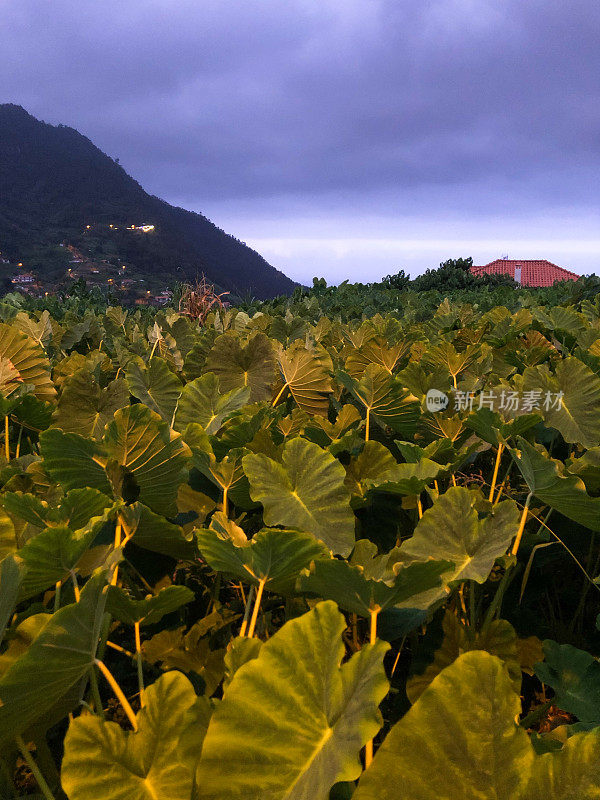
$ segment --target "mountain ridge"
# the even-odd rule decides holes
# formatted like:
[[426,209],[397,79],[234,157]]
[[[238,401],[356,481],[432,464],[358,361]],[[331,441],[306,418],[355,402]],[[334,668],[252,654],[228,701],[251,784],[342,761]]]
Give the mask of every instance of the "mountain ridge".
[[[89,139],[74,128],[42,122],[16,104],[1,104],[0,109],[0,250],[14,257],[24,257],[33,250],[69,243],[81,249],[86,247],[86,225],[114,227],[107,245],[109,254],[115,251],[115,261],[124,260],[132,273],[191,280],[202,274],[221,288],[238,294],[247,293],[266,298],[291,292],[296,284],[244,243],[223,231],[201,214],[174,206],[148,192],[116,161],[104,153]],[[132,225],[154,224],[152,236],[136,236],[126,232]]]

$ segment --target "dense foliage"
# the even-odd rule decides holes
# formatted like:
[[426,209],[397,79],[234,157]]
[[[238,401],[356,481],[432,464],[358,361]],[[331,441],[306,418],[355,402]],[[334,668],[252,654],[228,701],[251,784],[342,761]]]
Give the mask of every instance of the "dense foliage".
[[0,303],[0,386],[4,435],[0,501],[0,796],[119,800],[398,798],[596,798],[600,790],[599,635],[597,631],[600,511],[600,302],[589,281],[534,293],[500,287],[444,298],[435,290],[419,294],[388,281],[378,285],[297,291],[294,298],[208,314],[204,327],[172,310],[126,310],[75,296],[45,311],[14,295]]

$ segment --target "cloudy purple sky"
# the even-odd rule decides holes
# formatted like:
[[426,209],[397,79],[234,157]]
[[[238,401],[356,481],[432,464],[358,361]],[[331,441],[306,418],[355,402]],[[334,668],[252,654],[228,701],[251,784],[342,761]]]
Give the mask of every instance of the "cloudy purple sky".
[[173,0],[2,0],[0,7],[0,102],[16,102],[44,121],[74,126],[121,163],[147,190],[175,204],[197,210],[258,249],[273,264],[302,282],[321,274],[333,283],[344,279],[373,280],[404,267],[414,275],[448,257],[471,256],[480,264],[506,253],[515,258],[545,257],[580,273],[600,272],[600,4],[595,0]]

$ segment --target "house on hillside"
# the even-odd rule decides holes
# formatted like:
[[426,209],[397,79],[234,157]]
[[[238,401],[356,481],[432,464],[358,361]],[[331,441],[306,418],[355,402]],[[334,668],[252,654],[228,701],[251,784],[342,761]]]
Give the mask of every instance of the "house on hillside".
[[470,272],[477,276],[486,275],[508,275],[523,286],[530,287],[541,287],[552,286],[555,281],[576,280],[581,276],[558,266],[547,260],[511,260],[502,258],[480,266],[473,265]]
[[30,273],[22,273],[15,275],[11,278],[11,282],[13,285],[20,286],[33,284],[36,280],[35,276]]

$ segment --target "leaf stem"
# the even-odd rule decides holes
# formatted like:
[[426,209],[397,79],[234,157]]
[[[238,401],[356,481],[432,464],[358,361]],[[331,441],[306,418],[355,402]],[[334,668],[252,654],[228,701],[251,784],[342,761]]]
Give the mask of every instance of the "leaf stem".
[[80,599],[80,591],[76,575],[75,570],[70,570],[70,574],[73,585],[75,600],[78,603]]
[[[372,645],[376,642],[377,636],[377,619],[380,608],[378,605],[370,609],[370,644]],[[373,741],[372,739],[365,745],[365,769],[368,769],[372,762],[373,758]]]
[[141,647],[140,622],[136,621],[134,624],[137,669],[137,673],[141,707],[144,708],[145,704],[145,691],[143,673],[143,661]]
[[10,449],[9,426],[9,415],[5,415],[5,456],[8,462],[10,460]]
[[519,526],[511,554],[515,556],[517,555],[521,540],[524,530],[527,519],[528,511],[529,507],[532,497],[532,493],[530,492],[527,497],[523,509]]
[[136,717],[130,704],[118,683],[110,671],[102,661],[96,658],[94,662],[97,665],[111,687],[115,695],[121,704],[132,726],[133,730],[137,732],[138,728]]
[[223,489],[223,493],[222,510],[226,517],[228,517],[228,487],[224,485]]
[[106,641],[106,645],[112,649],[125,655],[133,660],[135,659],[135,653],[133,653],[119,645],[110,641]]
[[36,780],[40,789],[46,800],[56,800],[38,766],[37,765],[21,735],[17,734],[15,738],[16,743]]
[[244,615],[242,625],[240,631],[240,637],[244,637],[246,634],[246,630],[248,626],[252,601],[254,595],[255,589],[254,584],[250,588],[246,602],[245,607]]
[[104,712],[98,682],[96,670],[93,664],[90,669],[90,688],[94,704],[96,714],[102,719],[104,719]]
[[275,398],[272,403],[272,407],[275,407],[282,396],[284,392],[288,386],[288,383],[286,382],[281,389]]
[[499,443],[496,457],[493,475],[489,495],[489,501],[492,502],[494,498],[495,489],[500,465],[504,447],[503,443]]
[[23,426],[21,423],[17,440],[15,455],[15,458],[19,458],[20,455],[20,451],[21,441],[23,430]]
[[256,623],[260,604],[264,587],[266,582],[266,578],[261,578],[259,581],[257,592],[252,615],[248,631],[248,638],[253,638]]
[[[122,527],[120,517],[117,520],[115,528],[114,548],[115,552],[121,545],[121,541]],[[117,585],[119,568],[119,564],[116,564],[113,573],[111,581],[111,585]]]
[[55,586],[54,610],[54,614],[59,610],[60,606],[61,592],[61,588],[62,584],[61,581],[58,581]]

